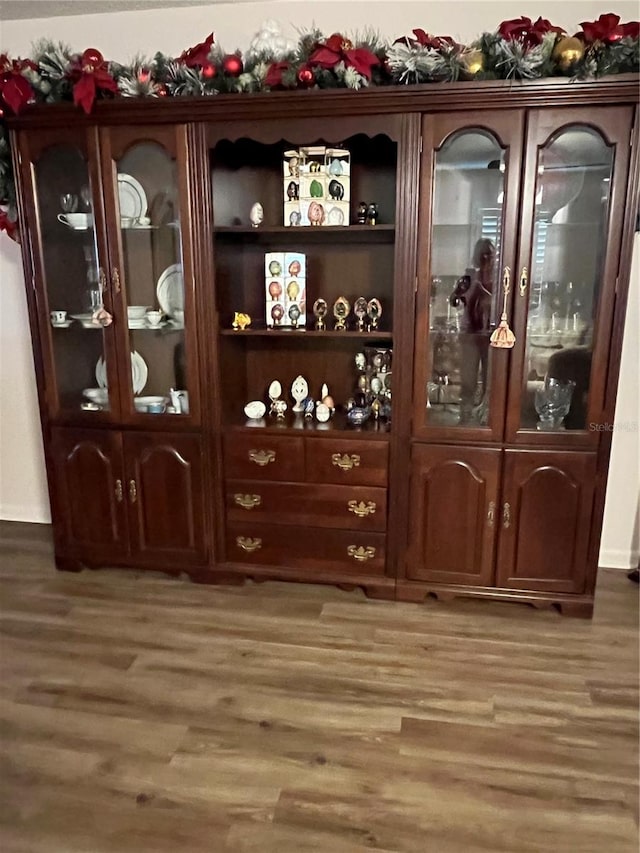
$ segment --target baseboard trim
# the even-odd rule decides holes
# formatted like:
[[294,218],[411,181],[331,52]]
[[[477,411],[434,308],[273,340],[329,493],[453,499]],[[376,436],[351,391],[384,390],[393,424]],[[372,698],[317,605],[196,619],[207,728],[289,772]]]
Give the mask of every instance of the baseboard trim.
[[636,551],[622,550],[601,550],[599,557],[599,566],[626,571],[637,568],[640,557],[640,552]]
[[33,507],[28,507],[9,504],[0,504],[0,520],[45,524],[51,524],[51,516],[48,508],[43,508],[37,509]]

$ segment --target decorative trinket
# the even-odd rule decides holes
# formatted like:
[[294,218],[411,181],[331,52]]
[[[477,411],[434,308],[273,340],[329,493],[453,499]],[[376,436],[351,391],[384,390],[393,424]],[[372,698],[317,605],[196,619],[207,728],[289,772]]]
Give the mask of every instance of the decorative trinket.
[[256,228],[260,226],[264,220],[264,213],[263,206],[258,201],[251,206],[249,217],[252,227]]
[[261,419],[266,414],[266,406],[262,401],[258,400],[249,402],[245,405],[244,410],[245,415],[250,419],[255,420]]
[[323,205],[313,200],[309,205],[308,212],[308,216],[311,226],[320,226],[324,223],[325,213]]
[[288,283],[287,288],[287,295],[288,299],[295,302],[300,292],[300,287],[297,281],[293,280]]
[[292,211],[289,215],[289,224],[294,227],[301,225],[301,213],[298,211]]
[[289,308],[287,313],[290,320],[293,328],[296,329],[298,325],[298,321],[301,315],[301,311],[297,304],[293,303]]
[[288,407],[286,401],[279,399],[272,404],[272,408],[275,413],[278,420],[283,420]]
[[275,326],[281,326],[281,321],[284,315],[284,309],[280,303],[276,303],[271,309],[271,317]]
[[294,155],[289,158],[288,164],[289,176],[295,178],[299,178],[300,174],[299,157]]
[[319,331],[324,331],[326,328],[325,318],[328,312],[328,306],[325,300],[320,298],[314,302],[313,309],[313,313],[316,318],[315,328]]
[[295,413],[302,413],[304,410],[304,401],[308,398],[309,392],[308,384],[305,378],[300,375],[293,381],[291,388],[291,395],[295,402],[292,411]]
[[287,409],[287,402],[281,399],[282,388],[280,382],[276,380],[271,382],[268,391],[268,395],[271,401],[270,414],[275,414],[279,420],[283,418]]
[[371,413],[369,408],[365,407],[353,406],[347,413],[347,419],[349,423],[355,426],[358,426],[366,422],[369,418]]
[[335,177],[339,177],[343,174],[344,170],[342,163],[338,158],[333,158],[330,163],[328,169],[329,174]]
[[344,188],[340,181],[334,179],[329,182],[328,188],[329,194],[332,200],[338,201],[342,201],[344,194]]
[[311,397],[307,397],[307,399],[303,402],[304,414],[305,418],[312,418],[314,413],[315,406],[315,402]]
[[377,331],[380,318],[382,315],[382,307],[380,301],[374,297],[367,303],[367,313],[369,320],[368,331]]
[[322,198],[324,194],[322,185],[317,179],[313,179],[310,184],[309,192],[312,198]]
[[361,332],[365,331],[365,318],[367,315],[368,306],[367,301],[364,297],[359,297],[354,304],[354,314],[357,319],[357,330]]
[[331,416],[331,410],[324,403],[320,402],[316,406],[315,412],[316,418],[320,423],[325,423],[329,421]]
[[290,181],[287,188],[287,196],[290,201],[295,201],[299,200],[299,185],[294,181]]
[[341,296],[335,301],[333,308],[333,313],[336,320],[334,327],[335,330],[341,331],[346,330],[346,320],[350,311],[350,304],[346,298]]
[[289,263],[288,270],[288,274],[293,277],[296,277],[300,275],[302,267],[301,266],[301,262],[298,260],[293,260]]
[[357,213],[357,224],[365,225],[367,220],[367,204],[361,201],[358,206]]
[[239,312],[235,312],[232,327],[235,330],[243,330],[251,324],[251,317],[247,314]]
[[273,301],[277,301],[282,294],[282,285],[277,281],[271,281],[268,287],[269,294]]
[[376,203],[370,203],[367,208],[366,215],[366,224],[371,226],[375,226],[377,224],[379,216],[378,208]]
[[269,264],[268,270],[271,275],[276,277],[281,275],[282,271],[282,266],[280,262],[276,260],[272,260]]

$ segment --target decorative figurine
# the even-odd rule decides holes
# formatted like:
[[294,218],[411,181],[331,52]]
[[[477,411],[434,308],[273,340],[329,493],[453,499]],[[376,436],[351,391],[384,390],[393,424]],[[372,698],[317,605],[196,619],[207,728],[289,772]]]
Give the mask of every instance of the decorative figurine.
[[330,163],[328,167],[328,171],[330,175],[337,177],[341,176],[343,174],[344,170],[341,160],[335,157]]
[[316,173],[320,172],[321,167],[320,163],[316,161],[312,161],[309,166],[309,172],[312,173]]
[[313,179],[310,184],[310,189],[309,191],[311,198],[322,198],[324,194],[322,185],[317,179]]
[[333,313],[336,320],[334,327],[335,330],[343,331],[346,330],[346,320],[350,311],[350,304],[346,298],[341,296],[335,301],[333,308]]
[[374,298],[369,301],[367,308],[367,312],[369,319],[368,331],[377,331],[380,318],[382,314],[382,307],[380,301]]
[[370,203],[367,208],[366,215],[366,224],[371,226],[375,226],[377,224],[379,216],[378,208],[376,203]]
[[281,321],[284,315],[284,309],[280,303],[276,303],[271,309],[271,317],[274,322],[274,326],[281,326]]
[[341,201],[344,196],[344,188],[340,181],[334,179],[329,182],[328,189],[330,196],[332,200]]
[[289,176],[295,178],[299,178],[300,174],[299,157],[294,155],[290,158],[288,162]]
[[328,406],[321,402],[316,405],[315,412],[316,419],[321,423],[325,423],[329,420],[331,416],[331,412]]
[[299,374],[293,382],[291,388],[291,395],[295,402],[295,404],[292,409],[294,413],[299,414],[304,412],[304,401],[309,397],[309,389],[307,381]]
[[299,276],[301,272],[301,264],[299,260],[294,260],[290,262],[288,269],[288,274],[293,277]]
[[347,419],[349,423],[355,426],[359,426],[366,422],[370,416],[371,412],[368,407],[354,406],[347,413]]
[[324,331],[326,328],[325,318],[328,312],[328,306],[325,300],[320,298],[313,303],[313,313],[316,318],[315,328],[319,331]]
[[287,187],[287,196],[290,202],[299,199],[299,187],[298,183],[294,181],[290,181]]
[[289,221],[291,226],[295,227],[301,225],[301,213],[298,211],[292,211],[289,216]]
[[367,221],[367,204],[361,201],[358,206],[357,213],[357,224],[365,225]]
[[290,320],[293,328],[296,329],[298,325],[298,321],[301,315],[301,311],[297,304],[293,303],[289,308],[287,313]]
[[248,327],[251,323],[251,317],[247,314],[239,312],[235,312],[232,327],[235,330],[243,330]]
[[271,382],[268,391],[268,395],[271,401],[270,414],[275,414],[278,419],[283,419],[287,409],[287,405],[286,401],[282,400],[280,396],[282,392],[280,381],[275,380]]
[[261,419],[266,414],[266,406],[261,400],[255,400],[257,401],[252,401],[246,404],[244,408],[245,415],[250,419],[255,420]]
[[282,266],[278,260],[272,260],[269,264],[269,273],[273,276],[280,276],[282,272]]
[[257,202],[251,206],[249,217],[252,227],[257,228],[263,223],[264,219],[264,211],[261,203]]
[[354,304],[354,314],[357,319],[357,330],[361,332],[365,331],[365,318],[367,315],[368,306],[367,301],[364,297],[359,297]]
[[281,297],[282,293],[282,285],[277,281],[272,281],[269,285],[268,290],[272,300],[277,301]]
[[299,283],[295,280],[291,280],[288,284],[286,289],[287,293],[287,296],[290,301],[295,302],[300,292],[300,287]]
[[308,212],[308,217],[312,226],[320,226],[323,224],[325,217],[325,213],[323,205],[313,200],[309,205]]
[[279,399],[273,402],[273,409],[275,413],[278,420],[283,420],[288,407],[286,401]]
[[355,357],[355,366],[358,371],[363,372],[366,368],[366,355],[362,352],[358,352]]
[[315,403],[312,397],[308,397],[304,402],[303,400],[304,416],[306,418],[312,418],[314,414]]

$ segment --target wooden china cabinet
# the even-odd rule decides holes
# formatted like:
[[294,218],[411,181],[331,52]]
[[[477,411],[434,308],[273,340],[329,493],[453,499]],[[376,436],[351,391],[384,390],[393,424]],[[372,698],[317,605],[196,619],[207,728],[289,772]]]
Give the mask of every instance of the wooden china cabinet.
[[[592,84],[552,80],[516,85],[496,81],[387,89],[98,103],[89,118],[66,106],[28,108],[11,126],[22,225],[21,236],[59,569],[113,566],[158,569],[213,583],[275,578],[363,587],[370,596],[410,600],[463,595],[559,606],[565,612],[588,616],[592,610],[611,435],[597,425],[613,421],[638,185],[635,78],[619,77]],[[283,158],[287,150],[317,145],[340,146],[350,152],[350,222],[312,227],[283,225]],[[265,322],[265,253],[303,252],[307,264],[305,329],[268,328]],[[370,350],[381,358],[392,416],[352,426],[345,409],[358,386],[357,359]],[[306,377],[313,400],[326,382],[337,409],[329,422],[292,415],[289,388],[298,374]],[[335,330],[331,309],[338,297],[379,299],[383,312],[376,329],[358,332],[352,314],[346,331]],[[265,401],[271,381],[279,380],[290,408],[284,418],[247,419],[243,408],[249,400]],[[491,347],[490,338],[504,313],[517,338],[513,349]],[[327,330],[316,330],[311,306],[321,297],[329,304]],[[376,225],[357,224],[359,202],[378,204]],[[235,311],[252,316],[248,330],[232,328]],[[259,200],[265,221],[253,228],[248,213]]]

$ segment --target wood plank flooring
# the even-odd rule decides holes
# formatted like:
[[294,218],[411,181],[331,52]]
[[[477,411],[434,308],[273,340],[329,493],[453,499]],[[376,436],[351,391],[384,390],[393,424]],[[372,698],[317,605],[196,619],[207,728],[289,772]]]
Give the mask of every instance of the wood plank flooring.
[[638,849],[638,589],[619,571],[602,571],[593,622],[576,620],[518,605],[475,602],[408,604],[376,601],[329,587],[269,583],[232,588],[199,586],[159,575],[106,571],[70,575],[54,571],[47,529],[2,523],[0,672],[1,684],[0,849],[5,853],[348,853],[367,851],[434,853],[635,853]]

